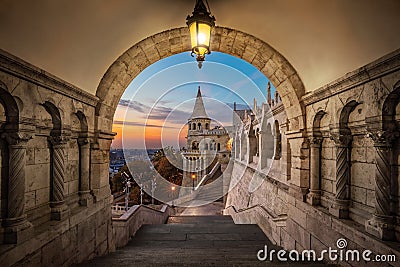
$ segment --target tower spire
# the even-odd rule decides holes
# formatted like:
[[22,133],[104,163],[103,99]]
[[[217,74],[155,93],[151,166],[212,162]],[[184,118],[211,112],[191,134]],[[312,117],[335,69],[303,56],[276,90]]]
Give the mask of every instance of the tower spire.
[[191,119],[200,118],[208,118],[208,116],[205,109],[202,97],[200,86],[199,86],[194,107],[192,115],[191,114]]

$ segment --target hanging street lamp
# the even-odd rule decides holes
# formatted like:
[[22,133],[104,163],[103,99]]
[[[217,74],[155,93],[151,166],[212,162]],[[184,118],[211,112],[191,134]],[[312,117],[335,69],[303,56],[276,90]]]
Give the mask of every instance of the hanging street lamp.
[[192,56],[196,55],[196,59],[198,63],[198,67],[201,68],[206,55],[211,53],[210,48],[210,42],[211,30],[215,25],[215,17],[211,15],[210,9],[207,0],[206,1],[207,5],[201,0],[196,0],[196,4],[191,16],[187,16],[187,24],[189,28],[190,34],[192,51],[191,54]]

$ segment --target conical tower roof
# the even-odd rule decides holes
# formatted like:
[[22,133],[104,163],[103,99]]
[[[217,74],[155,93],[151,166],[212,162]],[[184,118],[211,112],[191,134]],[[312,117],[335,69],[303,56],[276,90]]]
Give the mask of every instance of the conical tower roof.
[[200,87],[199,85],[195,104],[194,107],[193,112],[190,118],[191,119],[204,118],[208,118],[208,116],[205,109],[201,93]]

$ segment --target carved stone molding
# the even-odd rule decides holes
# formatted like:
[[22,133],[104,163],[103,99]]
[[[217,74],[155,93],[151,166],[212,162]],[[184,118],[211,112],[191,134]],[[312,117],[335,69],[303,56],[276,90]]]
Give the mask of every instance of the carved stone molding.
[[56,136],[52,136],[48,137],[49,142],[54,146],[63,146],[67,144],[70,140],[70,136],[58,135]]
[[369,129],[367,136],[371,138],[374,142],[374,146],[377,147],[390,147],[393,143],[395,140],[399,138],[399,131],[391,130],[390,131],[376,130],[376,131]]
[[78,142],[77,140],[79,146],[90,145],[90,142],[89,138],[85,137],[79,137],[78,140]]
[[0,136],[5,139],[7,143],[11,146],[20,146],[25,147],[27,142],[31,139],[33,138],[33,134],[29,133],[17,132],[14,132],[10,133],[4,133]]
[[329,134],[331,140],[333,140],[336,146],[347,147],[351,144],[352,139],[352,135],[349,133],[344,133],[340,131],[331,131]]
[[309,142],[311,147],[319,147],[321,146],[323,141],[323,137],[321,136],[314,136],[309,138]]

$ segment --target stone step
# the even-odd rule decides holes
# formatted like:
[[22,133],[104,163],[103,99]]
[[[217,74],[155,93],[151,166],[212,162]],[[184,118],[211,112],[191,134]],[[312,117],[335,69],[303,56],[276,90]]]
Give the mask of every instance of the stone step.
[[195,224],[214,223],[229,223],[234,224],[234,222],[231,216],[224,216],[220,215],[214,216],[210,215],[206,215],[204,216],[170,216],[167,221],[167,224],[175,224],[173,223],[180,224]]
[[111,254],[94,259],[79,266],[101,267],[116,266],[120,267],[131,266],[199,266],[203,267],[210,266],[299,266],[327,266],[321,263],[278,262],[276,259],[272,262],[257,260],[257,252],[267,245],[269,250],[279,250],[280,247],[273,245],[257,225],[236,225],[230,216],[214,215],[207,215],[203,216],[170,216],[167,224],[159,225],[143,225],[129,243],[124,247]]

